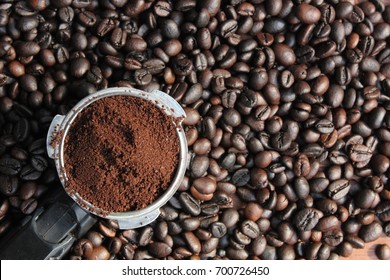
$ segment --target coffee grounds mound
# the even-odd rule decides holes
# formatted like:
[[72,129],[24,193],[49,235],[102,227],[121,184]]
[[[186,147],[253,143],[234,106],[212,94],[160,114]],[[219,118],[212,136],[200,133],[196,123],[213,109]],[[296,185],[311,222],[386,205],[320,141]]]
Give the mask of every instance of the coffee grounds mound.
[[174,120],[165,114],[150,101],[128,96],[114,96],[100,99],[91,104],[79,114],[70,128],[65,140],[65,147],[64,156],[68,180],[66,184],[67,191],[76,191],[85,200],[105,211],[114,212],[122,212],[138,210],[142,209],[154,202],[169,186],[174,176],[179,156],[179,145]]

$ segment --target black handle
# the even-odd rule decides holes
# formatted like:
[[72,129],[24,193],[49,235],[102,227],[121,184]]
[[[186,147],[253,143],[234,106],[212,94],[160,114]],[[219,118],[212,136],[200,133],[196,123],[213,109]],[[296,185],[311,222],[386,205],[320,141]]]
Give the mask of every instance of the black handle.
[[66,255],[75,241],[86,233],[96,222],[96,218],[78,206],[76,202],[69,197],[61,187],[54,192],[45,197],[45,201],[42,207],[39,208],[32,214],[23,219],[20,225],[6,235],[0,242],[0,259],[24,260],[61,259]]

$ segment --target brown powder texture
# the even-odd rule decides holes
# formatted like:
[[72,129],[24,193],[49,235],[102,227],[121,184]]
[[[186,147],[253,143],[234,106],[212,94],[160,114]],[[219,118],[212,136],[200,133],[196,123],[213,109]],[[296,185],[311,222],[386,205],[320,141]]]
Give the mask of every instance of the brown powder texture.
[[154,202],[169,186],[173,178],[178,164],[179,152],[179,143],[175,125],[173,119],[165,114],[151,102],[139,98],[124,96],[114,96],[100,99],[91,104],[80,113],[71,126],[65,140],[64,158],[68,180],[66,184],[67,191],[77,191],[82,198],[103,210],[111,212],[122,212],[138,210],[142,209]]

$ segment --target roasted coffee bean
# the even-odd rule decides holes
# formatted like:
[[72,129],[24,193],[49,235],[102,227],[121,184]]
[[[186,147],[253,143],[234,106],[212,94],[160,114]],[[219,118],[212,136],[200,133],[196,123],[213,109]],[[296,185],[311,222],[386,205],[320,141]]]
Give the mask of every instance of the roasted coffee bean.
[[235,185],[239,187],[244,186],[250,181],[250,173],[248,169],[239,169],[233,174],[232,179],[232,183]]
[[276,248],[272,246],[266,245],[266,246],[263,252],[260,256],[261,259],[268,260],[275,260],[277,259]]
[[286,29],[287,28],[286,23],[283,19],[276,17],[271,17],[265,20],[263,30],[268,33],[275,34],[282,32],[284,32]]
[[161,31],[163,35],[169,39],[178,38],[180,35],[180,31],[178,26],[175,21],[171,20],[172,19],[168,19],[163,21],[162,22],[161,27]]
[[0,192],[5,195],[8,196],[10,196],[16,193],[18,189],[19,185],[19,183],[17,177],[0,174],[0,180],[1,178],[0,185]]
[[212,194],[216,191],[217,185],[216,186],[216,181],[212,179],[209,177],[204,177],[200,178],[194,179],[193,186],[197,191],[198,192],[205,195]]
[[201,250],[201,244],[198,238],[191,232],[185,232],[183,235],[184,239],[188,246],[191,251],[196,254],[199,254]]
[[363,240],[357,236],[355,235],[346,235],[344,239],[345,241],[349,242],[352,246],[354,248],[361,249],[365,247],[365,244]]
[[186,193],[181,193],[179,197],[179,199],[184,210],[190,214],[194,216],[196,216],[200,214],[201,210],[199,202],[190,195]]
[[329,57],[335,53],[337,46],[335,42],[331,41],[327,41],[317,45],[315,51],[316,49],[316,56],[318,56],[320,58],[325,58]]
[[294,164],[294,172],[296,176],[304,176],[304,177],[308,175],[310,171],[310,163],[308,157],[304,154],[299,154]]
[[323,233],[323,240],[327,245],[332,246],[337,246],[343,242],[344,236],[342,231],[338,229],[334,229]]
[[377,244],[375,251],[378,258],[378,259],[383,260],[389,260],[390,258],[390,247],[386,244],[379,244],[378,246]]
[[106,18],[104,19],[98,23],[96,31],[98,32],[96,34],[100,37],[102,37],[106,35],[112,31],[115,27],[115,21],[112,19]]
[[340,256],[347,257],[351,256],[353,252],[353,248],[351,244],[349,242],[345,241],[338,246],[338,254],[339,252]]
[[146,227],[140,232],[138,244],[141,246],[147,246],[150,242],[152,238],[154,232],[152,227]]
[[196,218],[188,218],[184,220],[183,220],[181,224],[183,230],[189,231],[193,231],[200,227],[200,219]]
[[245,246],[249,244],[250,244],[251,240],[250,237],[249,237],[240,231],[241,230],[236,229],[233,234],[233,236],[238,243]]
[[[150,59],[146,61],[142,64],[142,67],[149,71],[152,75],[158,74],[162,72],[165,68],[166,67],[164,62],[162,60],[154,58],[155,59]],[[137,65],[137,60],[133,59],[131,62],[129,59],[128,63]],[[132,67],[134,67],[133,65]]]
[[362,61],[363,57],[363,53],[358,49],[352,49],[350,50],[346,50],[346,58],[352,63],[360,63]]
[[242,233],[253,239],[257,238],[260,234],[260,230],[258,226],[254,221],[250,220],[245,220],[245,221],[241,223],[240,230],[241,228]]
[[280,75],[280,80],[281,86],[285,88],[289,88],[294,84],[295,80],[293,74],[288,70],[284,70]]
[[24,118],[22,118],[16,122],[13,128],[13,135],[16,141],[21,142],[23,142],[27,138],[30,131],[30,126],[28,120]]
[[5,175],[15,175],[19,173],[21,171],[22,167],[20,162],[14,159],[10,158],[2,158],[4,159],[0,159],[0,173],[4,174]]
[[378,206],[376,208],[376,213],[379,218],[384,222],[386,222],[390,221],[390,203],[389,201],[385,201],[378,204]]
[[306,45],[301,47],[300,47],[295,51],[297,60],[300,63],[306,63],[312,61],[315,55],[315,50],[313,47]]
[[38,185],[34,182],[25,182],[21,187],[19,193],[19,197],[23,200],[27,200],[34,196],[38,188]]
[[168,233],[168,226],[166,221],[160,221],[156,226],[154,230],[154,234],[156,238],[160,241],[163,241],[166,237]]
[[220,222],[215,222],[210,225],[210,230],[213,236],[219,238],[223,237],[226,233],[227,232],[227,228],[226,228],[225,224],[224,224]]
[[207,240],[202,244],[202,248],[201,253],[210,253],[214,251],[218,247],[219,239],[217,238],[211,238]]
[[71,39],[71,43],[75,50],[81,51],[86,49],[88,45],[88,41],[86,36],[85,35],[85,34],[78,32],[73,35]]
[[48,164],[47,160],[43,157],[39,155],[33,155],[31,159],[31,163],[32,167],[33,167],[38,171],[42,172],[46,170],[48,166]]
[[283,260],[294,260],[296,256],[295,251],[293,247],[293,246],[287,244],[283,244],[281,247],[277,248],[277,253],[279,258]]
[[23,180],[37,180],[42,174],[42,172],[38,171],[33,167],[31,165],[27,165],[21,169],[20,174],[20,178]]
[[90,62],[85,58],[79,57],[81,58],[77,58],[71,61],[71,63],[70,67],[71,75],[77,78],[84,76],[90,68]]
[[269,117],[271,113],[271,109],[270,106],[266,105],[261,105],[257,107],[256,107],[254,111],[254,118],[255,116],[256,120],[263,121],[267,120]]
[[202,86],[198,83],[196,84],[195,84],[188,89],[186,93],[183,97],[181,101],[182,102],[185,104],[189,104],[193,103],[201,98],[203,91]]
[[370,148],[364,145],[358,144],[354,145],[352,145],[349,152],[349,155],[352,161],[359,162],[363,162],[369,160],[372,156],[372,152]]
[[387,223],[383,225],[383,230],[386,235],[386,236],[390,236],[390,223]]
[[316,227],[319,230],[323,232],[325,232],[334,229],[339,226],[339,222],[336,216],[331,215],[323,218],[321,218]]
[[195,156],[192,162],[191,167],[191,173],[194,178],[200,177],[204,175],[209,167],[210,163],[209,158],[205,156]]
[[362,226],[359,232],[359,237],[361,237],[367,244],[367,242],[371,242],[377,240],[381,235],[383,231],[381,226],[378,222],[374,222],[368,225]]
[[226,124],[231,126],[234,127],[238,126],[241,122],[241,117],[238,111],[232,108],[229,108],[225,110],[222,116],[222,117]]
[[172,9],[172,5],[170,2],[164,1],[157,1],[154,5],[154,11],[156,15],[162,17],[166,17],[171,13]]
[[150,253],[146,250],[141,250],[135,251],[135,250],[133,247],[135,246],[129,243],[122,247],[122,255],[124,255],[126,259],[135,260],[150,260],[154,259],[152,254]]
[[240,260],[244,260],[248,258],[248,254],[246,250],[240,249],[242,250],[231,249],[233,248],[228,248],[227,251],[227,256],[232,259]]
[[237,21],[233,20],[228,20],[224,22],[220,25],[220,33],[222,37],[227,38],[233,35],[236,30],[237,30],[238,26],[238,25]]
[[321,192],[325,190],[329,184],[329,180],[326,178],[315,178],[311,180],[310,179],[309,185],[310,183],[310,187],[312,191],[313,192]]
[[258,237],[254,239],[253,239],[250,245],[250,250],[252,254],[256,256],[260,256],[264,251],[267,244],[266,241],[265,237],[262,235]]
[[158,258],[163,258],[168,256],[172,252],[172,248],[167,245],[167,244],[160,242],[154,242],[148,246],[149,250],[148,251],[154,256]]
[[298,6],[296,11],[296,15],[300,21],[304,22],[302,23],[311,24],[316,23],[320,20],[321,14],[320,10],[317,8],[311,5],[304,3]]
[[372,223],[375,219],[375,214],[371,212],[361,212],[357,217],[358,221],[363,225],[367,225]]
[[93,250],[93,245],[91,241],[87,239],[81,239],[77,241],[73,247],[73,253],[77,256],[86,256],[91,254]]
[[364,11],[363,13],[362,9],[357,6],[353,6],[353,9],[351,13],[349,14],[348,19],[353,23],[359,23],[363,21],[365,16],[364,15]]
[[187,76],[189,75],[193,68],[193,65],[191,61],[183,55],[176,56],[174,64],[173,69],[176,75]]
[[357,220],[355,219],[348,219],[343,225],[343,229],[346,233],[353,234],[357,234],[361,226]]
[[150,72],[148,70],[144,69],[136,69],[134,73],[134,79],[137,85],[141,86],[145,86],[149,84],[152,80],[152,76]]
[[221,222],[228,228],[235,226],[239,219],[239,213],[234,209],[226,209],[226,210],[222,212],[221,218]]
[[317,224],[319,220],[319,216],[316,210],[310,208],[306,208],[301,210],[295,215],[294,219],[294,223],[297,228],[302,231],[307,231],[313,229]]
[[292,140],[289,134],[284,132],[277,132],[271,139],[271,143],[272,147],[276,149],[278,151],[284,151],[288,149],[291,144]]
[[40,47],[36,42],[30,41],[17,41],[19,42],[15,42],[15,49],[17,54],[21,56],[26,57],[33,56],[39,53],[40,49]]
[[99,230],[102,235],[106,237],[110,237],[110,238],[114,237],[116,233],[115,230],[110,227],[105,223],[103,222],[99,222],[98,225]]
[[61,7],[58,11],[59,18],[64,22],[68,23],[73,21],[74,15],[74,9],[71,7]]
[[219,211],[220,210],[218,205],[213,203],[209,204],[206,204],[202,205],[202,214],[209,215],[214,215],[218,213]]
[[269,151],[262,151],[257,154],[254,159],[254,163],[257,167],[261,168],[265,168],[269,166],[271,164],[272,160],[272,153]]
[[375,43],[373,42],[375,41],[373,37],[371,36],[364,36],[360,41],[358,45],[358,47],[362,52],[365,56],[370,55],[372,51]]
[[246,207],[244,211],[244,216],[249,219],[253,221],[257,221],[262,216],[263,212],[263,208],[257,203],[253,202],[249,202]]
[[22,202],[20,206],[21,211],[23,214],[28,215],[32,213],[37,207],[38,203],[36,199],[32,198],[31,198]]
[[267,187],[268,183],[269,183],[268,180],[266,172],[262,169],[254,168],[250,170],[250,183],[253,187],[262,189],[263,188]]
[[103,235],[95,231],[89,231],[86,236],[87,239],[90,240],[94,247],[100,246],[102,244],[103,240]]
[[295,64],[296,58],[294,51],[288,46],[284,44],[276,44],[274,48],[274,50],[277,63],[278,61],[281,65],[288,66]]
[[362,208],[371,208],[375,206],[374,204],[375,202],[376,196],[375,192],[369,189],[363,189],[356,194],[355,201],[356,206]]
[[237,95],[236,91],[232,90],[225,90],[222,95],[222,105],[226,108],[233,108],[235,104],[237,99]]
[[305,177],[297,177],[294,182],[294,186],[295,192],[298,198],[303,199],[307,198],[310,192],[310,187],[308,182],[306,178],[305,180]]
[[[323,244],[320,242],[313,242],[309,244],[306,249],[305,256],[307,259],[312,260],[318,259],[325,260],[329,258],[330,254],[330,249],[328,245],[327,244]],[[302,244],[304,243],[300,243],[298,244]]]
[[119,253],[122,247],[122,242],[120,238],[116,237],[115,237],[111,239],[110,240],[108,244],[108,249],[110,253],[115,255]]
[[331,183],[328,188],[328,196],[333,199],[338,200],[346,196],[349,192],[351,185],[349,181],[345,179],[340,179]]
[[91,26],[95,25],[97,21],[96,16],[93,12],[86,10],[82,10],[84,11],[80,11],[77,15],[79,20],[82,25],[87,26]]

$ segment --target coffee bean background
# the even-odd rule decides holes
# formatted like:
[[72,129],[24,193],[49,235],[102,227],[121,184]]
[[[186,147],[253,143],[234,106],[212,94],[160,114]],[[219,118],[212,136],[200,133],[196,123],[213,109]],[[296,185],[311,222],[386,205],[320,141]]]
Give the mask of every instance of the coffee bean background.
[[[76,242],[67,258],[74,259],[333,259],[351,256],[355,249],[363,249],[367,242],[389,243],[390,229],[390,45],[390,6],[379,0],[349,2],[338,0],[206,0],[202,1],[188,0],[32,0],[24,1],[2,0],[0,7],[0,237],[39,206],[46,192],[61,188],[53,162],[46,155],[45,140],[49,124],[56,114],[66,114],[78,100],[101,89],[113,86],[134,87],[147,91],[159,89],[174,97],[184,108],[187,115],[183,122],[190,153],[186,175],[177,193],[161,210],[161,216],[149,226],[132,230],[119,230],[117,223],[101,219],[82,239]],[[383,258],[388,256],[388,248],[375,251]]]

